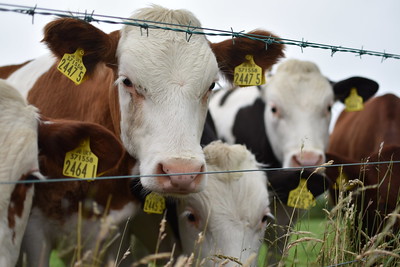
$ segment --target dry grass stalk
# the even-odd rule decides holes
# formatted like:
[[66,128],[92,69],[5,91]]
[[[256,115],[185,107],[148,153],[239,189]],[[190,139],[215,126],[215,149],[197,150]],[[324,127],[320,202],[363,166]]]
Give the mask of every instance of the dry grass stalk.
[[140,260],[139,261],[132,264],[131,267],[136,267],[143,264],[149,264],[158,260],[163,259],[167,259],[171,257],[171,253],[167,252],[165,253],[152,254],[145,257]]

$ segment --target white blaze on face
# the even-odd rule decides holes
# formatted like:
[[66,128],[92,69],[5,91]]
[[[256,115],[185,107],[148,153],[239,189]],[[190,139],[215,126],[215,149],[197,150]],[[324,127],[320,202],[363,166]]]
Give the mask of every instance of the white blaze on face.
[[329,134],[329,126],[331,115],[330,110],[334,100],[333,91],[331,86],[328,81],[320,72],[317,66],[313,63],[305,61],[293,60],[288,60],[279,66],[276,73],[267,84],[263,94],[263,98],[266,104],[265,115],[265,120],[268,137],[275,155],[284,167],[312,166],[322,164],[325,160],[325,151],[327,147]]
[[[121,31],[121,37],[117,52],[119,63],[119,77],[117,81],[121,111],[121,138],[128,152],[140,160],[140,174],[160,174],[201,172],[205,170],[205,162],[203,153],[200,146],[200,140],[206,115],[210,90],[217,77],[218,68],[216,59],[206,39],[199,35],[193,35],[188,43],[185,33],[149,29],[148,36],[145,30],[128,26]],[[200,191],[204,186],[205,180],[204,175],[182,175],[180,176],[142,178],[141,182],[144,187],[151,190],[168,193],[184,193]],[[170,11],[157,6],[139,11],[134,17],[159,21],[164,20],[173,23],[196,26],[201,25],[192,14],[186,11]]]
[[[265,174],[261,172],[249,172],[247,173],[233,173],[209,174],[207,185],[204,191],[190,195],[179,202],[177,212],[179,219],[179,230],[182,242],[182,246],[185,254],[189,255],[193,252],[202,259],[208,258],[206,262],[207,266],[212,266],[216,263],[210,260],[214,254],[219,254],[236,258],[245,263],[252,253],[257,253],[261,244],[269,214],[269,205]],[[255,158],[243,145],[229,145],[216,141],[205,147],[206,158],[209,171],[218,171],[248,169],[256,169],[257,165]],[[204,239],[196,244],[200,233],[204,234]]]
[[[0,79],[0,142],[1,146],[0,153],[0,181],[5,182],[17,181],[24,175],[28,174],[30,171],[38,169],[38,153],[37,138],[38,116],[36,112],[36,108],[27,105],[25,101],[17,91]],[[27,222],[32,202],[33,192],[33,186],[26,193],[25,200],[23,204],[23,209],[21,215],[13,214],[9,214],[14,220],[11,224],[8,216],[9,206],[13,209],[15,204],[9,201],[15,186],[14,184],[8,185],[0,185],[0,187],[0,262],[2,266],[14,266],[17,260],[20,246]]]

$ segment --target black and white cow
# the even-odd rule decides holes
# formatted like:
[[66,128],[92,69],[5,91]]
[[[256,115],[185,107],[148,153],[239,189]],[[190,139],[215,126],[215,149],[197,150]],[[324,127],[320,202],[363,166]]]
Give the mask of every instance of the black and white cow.
[[[210,103],[210,110],[215,122],[218,137],[229,143],[243,144],[255,154],[258,161],[270,167],[300,167],[320,165],[325,162],[325,153],[328,143],[331,114],[331,108],[335,100],[341,97],[350,91],[351,85],[363,83],[366,79],[359,77],[350,78],[352,83],[344,82],[333,84],[322,74],[315,63],[291,59],[280,64],[276,72],[265,85],[256,87],[234,88],[224,89],[215,93]],[[271,261],[279,260],[285,241],[282,237],[287,231],[287,227],[294,223],[298,215],[292,216],[298,212],[286,204],[288,190],[295,187],[299,184],[300,174],[295,181],[291,180],[284,180],[285,175],[277,175],[272,172],[268,173],[271,189],[278,188],[285,191],[284,198],[272,198],[271,208],[279,226],[274,229],[267,230],[266,238],[278,245],[280,250],[272,257]],[[308,181],[307,186],[315,197],[325,191],[326,180],[322,178],[314,178]],[[291,179],[296,176],[290,175]]]

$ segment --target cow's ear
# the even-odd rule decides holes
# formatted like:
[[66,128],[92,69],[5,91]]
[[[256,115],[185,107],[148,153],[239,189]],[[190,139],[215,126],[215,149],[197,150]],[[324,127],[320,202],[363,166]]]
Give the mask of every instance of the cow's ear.
[[97,124],[73,121],[59,120],[60,121],[42,122],[39,127],[39,151],[41,170],[43,174],[53,177],[60,177],[62,173],[66,153],[78,147],[84,139],[89,138],[90,149],[98,158],[98,173],[106,172],[119,166],[125,154],[125,151],[121,143],[112,132]]
[[44,29],[44,36],[43,41],[58,58],[62,58],[64,54],[68,53],[69,54],[73,53],[79,48],[84,50],[83,62],[88,74],[92,74],[97,64],[101,62],[112,64],[116,63],[116,50],[119,38],[119,32],[114,32],[110,34],[107,34],[97,28],[86,22],[81,20],[69,18],[61,18],[47,24]]
[[[266,46],[265,42],[244,37],[235,37],[234,40],[230,39],[217,43],[211,43],[212,49],[217,59],[218,64],[221,71],[225,77],[229,82],[233,82],[234,74],[234,68],[246,61],[246,55],[252,55],[256,64],[262,68],[263,74],[267,70],[281,58],[284,56],[284,45],[279,43],[271,43]],[[257,36],[257,38],[267,38],[269,37],[278,38],[277,36],[267,31],[260,30],[256,30],[248,33],[249,34]]]
[[376,93],[379,88],[378,83],[370,79],[362,77],[355,76],[338,82],[332,83],[335,96],[336,99],[344,103],[345,100],[349,95],[352,88],[356,88],[358,94],[362,97],[364,102],[371,98]]

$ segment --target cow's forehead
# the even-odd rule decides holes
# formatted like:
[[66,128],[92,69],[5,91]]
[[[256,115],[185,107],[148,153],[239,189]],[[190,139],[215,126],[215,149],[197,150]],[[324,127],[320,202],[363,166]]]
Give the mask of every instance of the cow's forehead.
[[[161,86],[163,88],[166,83],[174,83],[182,86],[186,84],[196,85],[200,87],[210,86],[210,83],[217,78],[218,71],[218,67],[216,59],[206,40],[193,42],[188,42],[184,39],[179,39],[175,38],[162,40],[154,38],[149,38],[141,36],[135,36],[124,39],[121,38],[117,53],[119,64],[119,74],[128,76],[135,84],[143,86],[150,90]],[[183,33],[177,33],[183,35]]]
[[333,101],[333,92],[332,87],[327,79],[319,73],[278,73],[273,77],[272,77],[264,93],[264,96],[267,101],[278,101],[282,103],[295,103],[298,105],[309,105],[313,103],[324,105],[328,102]]
[[[216,59],[206,38],[201,35],[162,29],[145,29],[137,27],[125,26],[121,31],[121,38],[118,45],[117,55],[119,62],[119,75],[128,75],[136,85],[140,85],[150,90],[156,90],[153,88],[165,88],[165,84],[177,84],[182,86],[186,85],[190,88],[195,84],[199,88],[209,87],[211,82],[217,78],[218,68]],[[183,10],[170,10],[157,6],[147,9],[142,9],[135,14],[131,18],[144,20],[159,21],[174,24],[174,28],[180,28],[175,25],[190,25],[197,28],[201,26],[200,22],[189,11]],[[169,26],[161,24],[158,26]],[[181,29],[188,29],[182,26]],[[195,31],[202,31],[198,29]]]

